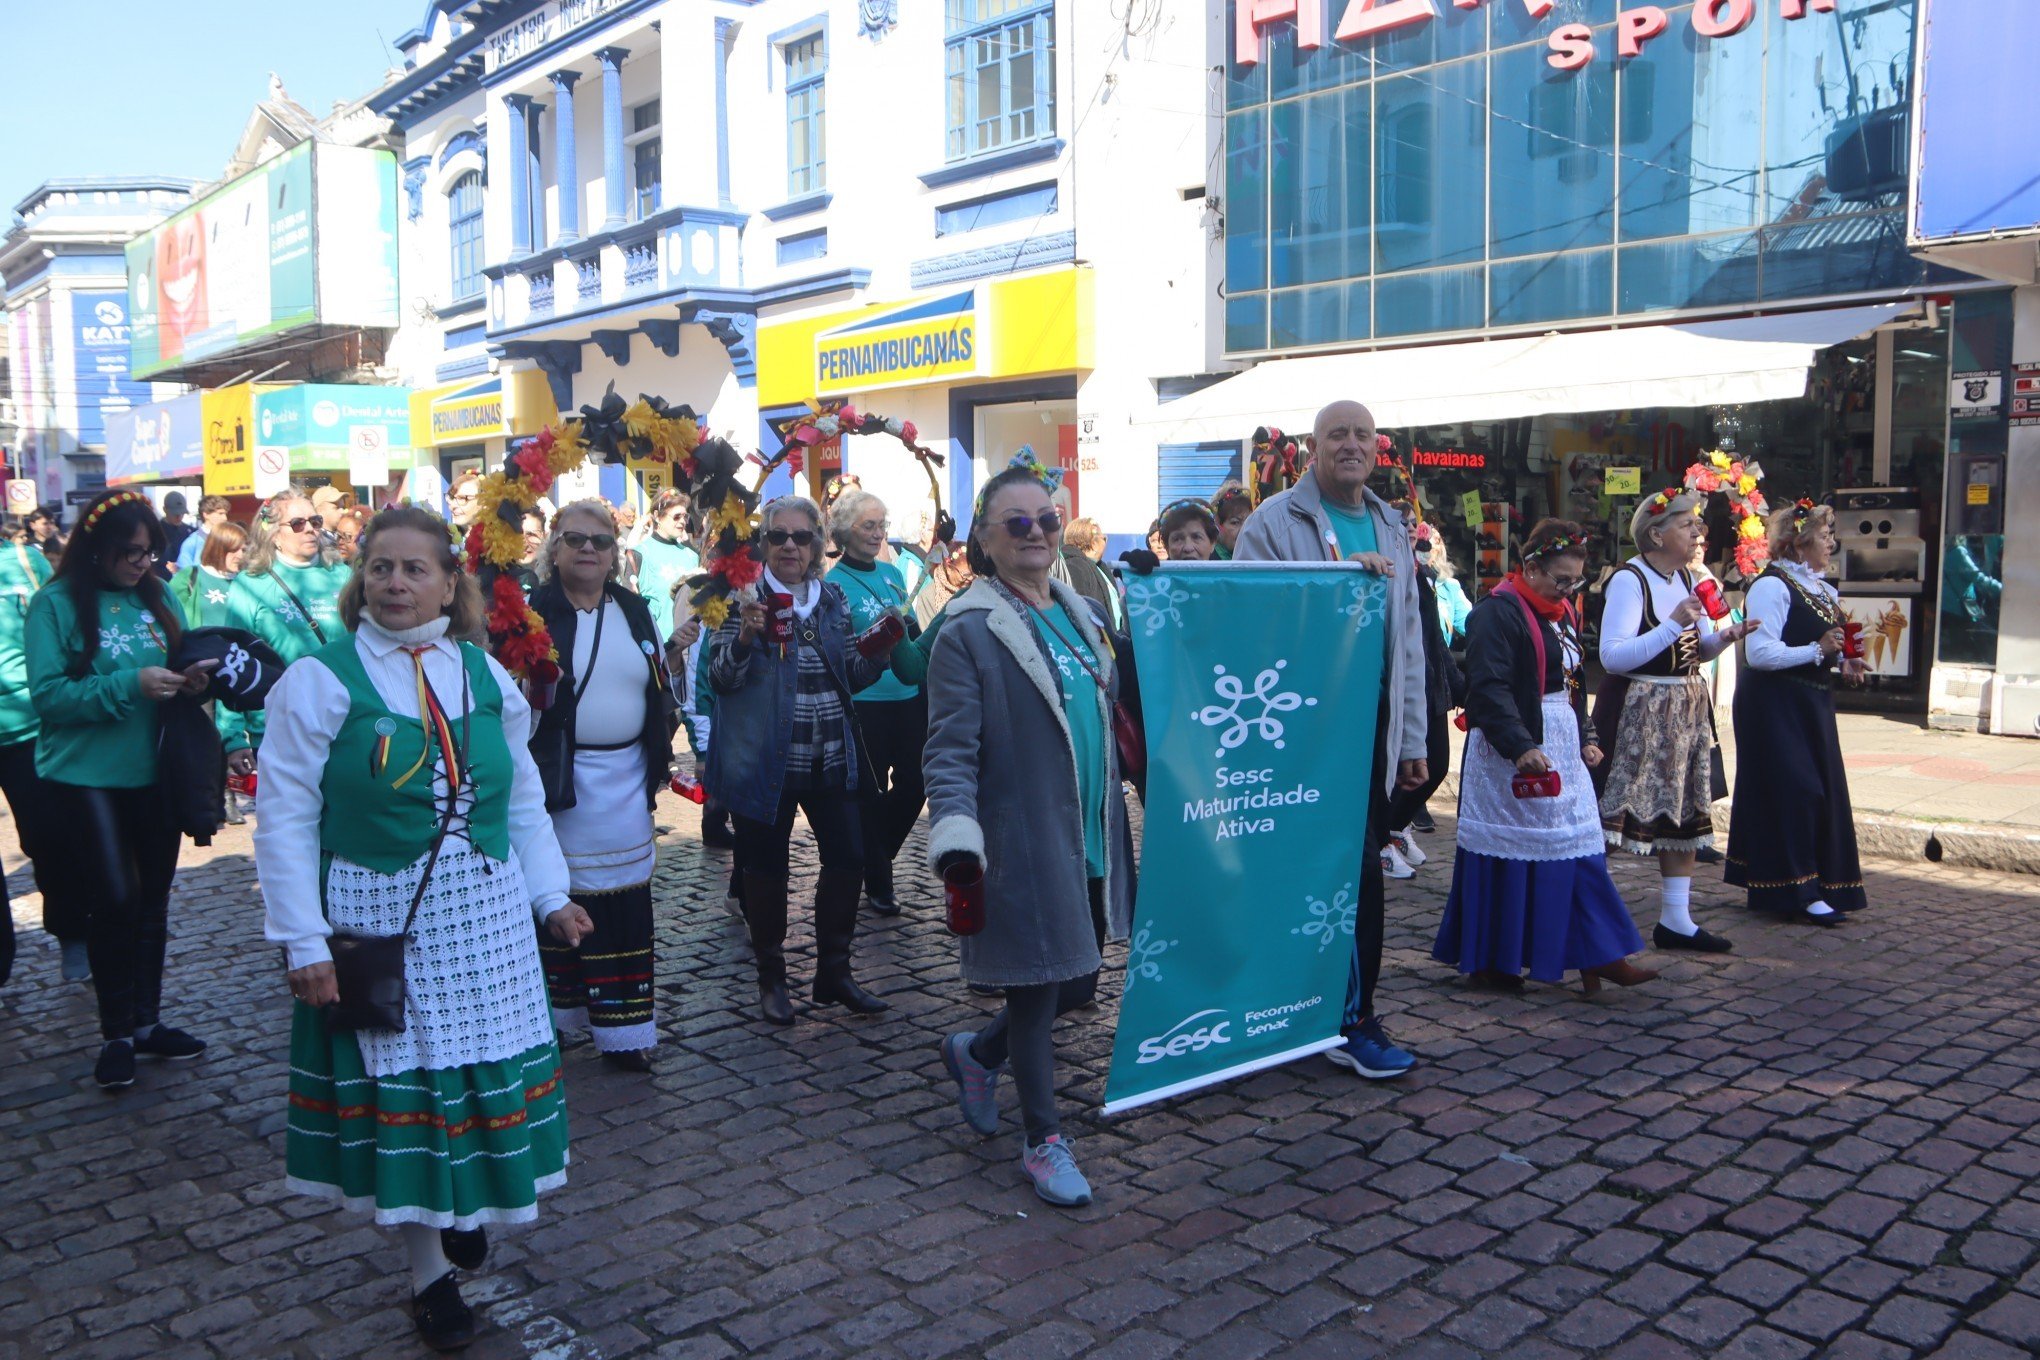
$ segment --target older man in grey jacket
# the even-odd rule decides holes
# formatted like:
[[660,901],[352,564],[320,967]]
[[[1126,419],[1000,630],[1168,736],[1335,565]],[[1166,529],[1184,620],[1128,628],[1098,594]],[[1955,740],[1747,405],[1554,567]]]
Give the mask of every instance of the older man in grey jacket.
[[1303,562],[1352,561],[1389,579],[1387,631],[1380,711],[1370,758],[1374,786],[1361,843],[1360,892],[1355,927],[1355,949],[1343,1026],[1346,1042],[1326,1056],[1369,1079],[1384,1080],[1404,1075],[1415,1059],[1387,1039],[1374,1012],[1385,930],[1385,886],[1380,854],[1385,834],[1383,807],[1395,788],[1420,788],[1427,780],[1425,658],[1415,570],[1403,516],[1366,487],[1377,462],[1377,433],[1371,412],[1356,401],[1337,401],[1317,413],[1311,443],[1315,462],[1293,487],[1262,502],[1239,533],[1235,560]]

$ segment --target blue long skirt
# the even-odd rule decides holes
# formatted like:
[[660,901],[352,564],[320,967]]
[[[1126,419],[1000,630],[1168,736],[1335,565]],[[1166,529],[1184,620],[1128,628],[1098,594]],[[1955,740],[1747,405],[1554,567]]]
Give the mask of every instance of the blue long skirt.
[[1609,874],[1604,854],[1544,861],[1506,859],[1461,849],[1456,854],[1452,887],[1432,953],[1438,961],[1455,965],[1463,974],[1488,971],[1519,976],[1525,969],[1534,980],[1556,983],[1569,971],[1603,966],[1641,951],[1644,946],[1622,898]]

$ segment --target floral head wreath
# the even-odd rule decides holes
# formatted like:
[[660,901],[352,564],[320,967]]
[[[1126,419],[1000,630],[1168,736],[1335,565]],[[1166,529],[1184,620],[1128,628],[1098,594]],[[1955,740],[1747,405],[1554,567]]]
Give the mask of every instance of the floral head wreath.
[[[1064,472],[1060,467],[1050,468],[1041,463],[1030,445],[1023,444],[1010,460],[1007,470],[1019,469],[1031,473],[1044,489],[1052,494],[1061,488]],[[986,493],[981,490],[976,500],[974,511],[975,516],[982,517]]]
[[1727,497],[1738,530],[1734,557],[1736,568],[1745,576],[1754,576],[1769,558],[1763,517],[1769,508],[1758,486],[1764,474],[1758,463],[1740,461],[1724,451],[1713,451],[1687,468],[1683,489],[1704,497],[1719,493]]
[[1585,533],[1577,534],[1561,533],[1535,548],[1524,553],[1523,558],[1526,563],[1538,563],[1547,558],[1571,552],[1588,550],[1591,546],[1591,535]]
[[1801,498],[1795,504],[1791,520],[1793,531],[1796,536],[1804,532],[1807,522],[1812,518],[1819,507],[1809,498]]
[[107,512],[121,506],[131,504],[148,504],[147,497],[140,492],[129,490],[123,490],[106,497],[93,507],[86,515],[81,526],[83,531],[90,532]]
[[[1646,504],[1645,508],[1647,513],[1653,516],[1663,515],[1675,501],[1685,494],[1685,487],[1670,487],[1655,494]],[[1702,513],[1703,505],[1696,504],[1693,511],[1696,515]]]

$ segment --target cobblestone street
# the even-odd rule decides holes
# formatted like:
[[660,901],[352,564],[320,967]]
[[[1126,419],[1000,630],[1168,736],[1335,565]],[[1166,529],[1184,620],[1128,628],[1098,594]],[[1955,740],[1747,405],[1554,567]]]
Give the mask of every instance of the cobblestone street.
[[[859,977],[893,1001],[890,1015],[854,1023],[833,1007],[782,1033],[756,1019],[748,951],[720,905],[728,858],[698,850],[692,806],[662,807],[660,1071],[650,1081],[605,1069],[584,1045],[565,1055],[575,1154],[569,1188],[543,1201],[535,1228],[497,1233],[491,1263],[466,1289],[488,1324],[473,1357],[948,1356],[1450,1356],[2011,1360],[2040,1350],[2040,938],[2033,933],[2035,880],[1939,866],[1872,864],[1870,913],[1837,931],[1753,922],[1703,870],[1694,905],[1738,950],[1720,961],[1654,956],[1662,981],[1596,998],[1534,985],[1520,998],[1467,992],[1427,955],[1450,872],[1450,829],[1423,839],[1433,864],[1390,893],[1388,1030],[1422,1060],[1408,1081],[1370,1086],[1317,1058],[1107,1122],[1097,1118],[1113,1005],[1065,1020],[1059,1036],[1071,1131],[1098,1201],[1071,1215],[1041,1205],[1022,1183],[1010,1084],[1005,1133],[981,1140],[960,1123],[935,1048],[939,1036],[989,1014],[961,985],[926,871],[903,869],[904,917],[865,925]],[[165,1018],[212,1041],[200,1063],[152,1067],[116,1098],[90,1084],[96,1032],[89,988],[62,983],[26,869],[7,839],[23,959],[0,1001],[0,1244],[0,1357],[415,1356],[402,1254],[393,1237],[280,1186],[288,1002],[275,952],[264,945],[247,834],[233,827],[210,852],[187,850],[175,900]],[[1654,884],[1625,859],[1617,877],[1649,920]],[[812,976],[805,905],[797,913],[795,979]]]

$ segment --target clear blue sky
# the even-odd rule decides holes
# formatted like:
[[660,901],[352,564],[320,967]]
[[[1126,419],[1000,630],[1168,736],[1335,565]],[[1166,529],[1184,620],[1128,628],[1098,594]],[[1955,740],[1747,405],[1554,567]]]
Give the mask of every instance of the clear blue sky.
[[427,0],[0,0],[6,43],[9,116],[0,125],[0,234],[18,202],[46,180],[92,174],[160,174],[207,180],[218,178],[254,105],[266,96],[269,73],[275,71],[294,100],[323,116],[337,99],[355,99],[381,85],[384,70],[402,63],[391,42],[420,22]]

